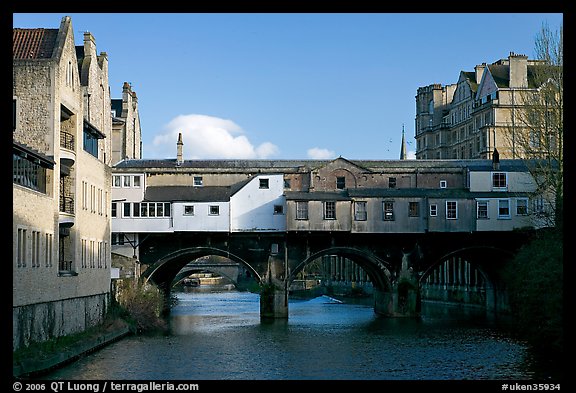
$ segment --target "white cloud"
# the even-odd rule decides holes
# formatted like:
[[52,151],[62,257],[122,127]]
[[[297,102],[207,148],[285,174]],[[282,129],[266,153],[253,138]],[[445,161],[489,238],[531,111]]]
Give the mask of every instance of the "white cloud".
[[409,150],[406,155],[406,159],[416,159],[416,153],[415,151],[411,151]]
[[176,145],[179,133],[182,133],[184,159],[243,159],[268,158],[278,153],[279,149],[273,143],[265,142],[258,146],[254,146],[244,134],[242,128],[230,120],[204,115],[192,114],[178,116],[170,121],[163,132],[155,136],[151,145],[144,148],[144,156],[148,158],[176,158]]
[[317,147],[309,149],[307,151],[308,158],[313,159],[332,159],[336,157],[336,153],[333,151],[327,149],[315,148]]

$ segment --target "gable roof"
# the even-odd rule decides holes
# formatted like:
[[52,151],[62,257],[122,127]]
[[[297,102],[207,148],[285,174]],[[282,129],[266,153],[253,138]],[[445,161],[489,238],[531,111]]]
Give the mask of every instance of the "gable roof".
[[474,72],[462,71],[462,75],[464,76],[466,81],[470,87],[471,91],[475,94],[478,88],[479,81],[476,81],[476,73]]
[[19,60],[42,59],[48,59],[52,58],[55,49],[59,30],[57,29],[33,28],[34,29],[13,28],[13,60]]

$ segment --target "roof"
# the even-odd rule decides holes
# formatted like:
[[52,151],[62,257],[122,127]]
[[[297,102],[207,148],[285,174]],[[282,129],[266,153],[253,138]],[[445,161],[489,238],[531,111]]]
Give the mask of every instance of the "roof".
[[474,72],[462,71],[462,73],[465,77],[467,82],[470,87],[471,91],[475,93],[477,91],[478,85],[478,81],[476,81],[476,73]]
[[350,198],[347,194],[347,191],[332,191],[334,192],[326,191],[311,192],[297,191],[286,191],[285,196],[287,200],[311,200],[346,201],[350,200]]
[[56,44],[59,29],[54,29],[36,28],[32,29],[14,28],[13,31],[13,59],[16,60],[43,59],[48,59],[52,58]]
[[13,149],[21,156],[28,157],[28,156],[38,161],[41,166],[53,169],[55,162],[52,157],[47,156],[40,152],[22,143],[17,142],[13,140]]
[[[184,169],[205,171],[207,169],[220,170],[224,171],[231,170],[255,175],[265,171],[268,175],[272,172],[277,173],[308,171],[324,166],[334,161],[334,160],[232,160],[185,160],[178,166],[175,159],[131,159],[123,160],[114,165],[114,169],[122,169],[147,170],[152,171],[166,169],[180,170]],[[461,160],[447,159],[428,159],[424,160],[345,160],[362,168],[374,171],[387,172],[416,171],[422,172],[429,171],[457,171],[465,169],[477,171],[491,171],[493,163],[491,159],[465,159]],[[526,171],[526,160],[502,159],[500,163],[500,171]]]
[[122,114],[122,108],[123,100],[121,99],[111,99],[111,109],[115,111],[115,116],[113,117],[120,118]]
[[207,202],[226,202],[230,200],[230,187],[218,186],[195,187],[190,185],[191,186],[147,186],[144,197],[144,201],[168,201]]
[[[509,71],[510,67],[508,64],[492,64],[487,66],[498,88],[508,88],[510,83]],[[536,73],[537,67],[543,67],[540,65],[527,65],[527,79],[529,88],[535,88],[539,86],[537,86]]]
[[[510,193],[506,192],[494,192],[490,191],[484,192],[471,192],[467,189],[460,188],[456,189],[452,188],[441,189],[421,188],[397,188],[393,189],[387,188],[357,188],[347,190],[348,194],[351,198],[392,198],[396,197],[401,198],[419,198],[423,197],[449,199],[470,198],[506,198],[510,197]],[[528,195],[528,193],[514,193],[514,195]]]

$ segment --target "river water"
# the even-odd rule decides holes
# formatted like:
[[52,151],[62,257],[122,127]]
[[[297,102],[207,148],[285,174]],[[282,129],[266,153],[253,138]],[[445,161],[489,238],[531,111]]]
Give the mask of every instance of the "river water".
[[193,291],[177,293],[178,303],[172,310],[170,318],[171,334],[162,336],[130,336],[42,377],[42,379],[99,380],[389,380],[558,380],[559,375],[534,360],[529,347],[525,343],[512,339],[487,320],[436,312],[426,305],[421,319],[384,318],[375,314],[372,306],[342,303],[327,296],[306,300],[289,300],[289,319],[265,323],[259,319],[259,294],[201,286]]

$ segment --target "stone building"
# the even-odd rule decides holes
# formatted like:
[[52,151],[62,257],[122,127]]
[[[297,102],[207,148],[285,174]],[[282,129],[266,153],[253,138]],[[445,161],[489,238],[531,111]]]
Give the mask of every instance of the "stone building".
[[91,33],[85,31],[82,46],[75,46],[71,17],[63,17],[58,29],[43,28],[13,29],[13,349],[15,350],[28,344],[82,331],[101,322],[107,309],[110,292],[110,258],[111,142],[112,126],[110,90],[108,82],[108,60],[106,52],[97,53],[95,39]]
[[128,82],[123,83],[122,99],[111,99],[113,121],[112,126],[112,164],[116,163],[124,159],[140,159],[142,154],[141,128],[138,107],[138,101],[136,93]]
[[516,132],[522,132],[522,128],[514,117],[523,106],[523,98],[528,94],[536,94],[538,89],[537,72],[545,65],[541,60],[529,60],[527,56],[511,53],[508,58],[499,60],[491,64],[483,63],[474,67],[474,71],[461,71],[457,83],[448,85],[433,84],[417,89],[416,102],[415,135],[417,146],[416,159],[491,159],[493,150],[497,149],[501,158],[522,158],[518,152],[513,149],[514,143],[509,137]]

